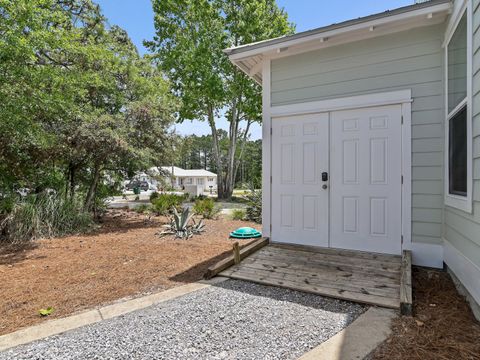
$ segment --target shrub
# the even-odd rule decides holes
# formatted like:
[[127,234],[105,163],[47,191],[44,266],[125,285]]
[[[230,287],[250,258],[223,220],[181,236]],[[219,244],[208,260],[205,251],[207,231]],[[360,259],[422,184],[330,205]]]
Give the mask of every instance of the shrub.
[[[201,194],[202,195],[195,196],[191,196],[190,199],[191,202],[196,202],[198,200],[203,200],[209,198],[205,195]],[[188,198],[188,194],[186,194],[187,196]]]
[[158,233],[160,237],[168,235],[175,235],[176,238],[188,239],[192,237],[193,235],[202,233],[204,231],[205,225],[201,219],[199,223],[195,222],[193,216],[188,208],[184,208],[180,213],[173,207],[173,215],[171,219],[170,224],[164,226],[165,230]]
[[246,213],[244,209],[233,209],[230,216],[232,220],[244,220],[246,216]]
[[185,199],[185,197],[180,195],[172,194],[160,194],[157,198],[152,201],[152,207],[153,211],[160,215],[167,215],[172,213],[174,207],[175,208],[180,211],[181,209],[181,205]]
[[12,208],[11,212],[4,217],[0,224],[0,233],[4,241],[10,244],[17,245],[35,239],[66,235],[79,232],[85,231],[93,225],[93,220],[91,214],[84,211],[81,203],[75,199],[71,199],[62,194],[50,194],[43,193],[30,195],[23,199],[17,199]]
[[262,219],[262,191],[253,191],[246,196],[247,207],[246,208],[246,220],[253,221],[261,225]]
[[148,204],[142,204],[140,205],[135,207],[134,210],[136,212],[140,214],[143,214],[149,212],[151,210],[152,206]]
[[156,192],[151,193],[150,198],[150,202],[154,203],[152,202],[160,196],[160,194],[159,193],[155,191]]
[[241,197],[237,196],[232,196],[229,201],[229,202],[234,203],[241,203],[246,204],[247,202],[246,197],[244,196]]
[[216,217],[220,211],[220,207],[216,206],[215,202],[213,199],[209,198],[204,198],[206,199],[197,199],[194,204],[193,209],[194,213],[201,216],[206,219],[212,219]]
[[12,195],[3,197],[0,194],[0,215],[4,214],[8,214],[13,210],[15,203],[15,198],[17,197]]

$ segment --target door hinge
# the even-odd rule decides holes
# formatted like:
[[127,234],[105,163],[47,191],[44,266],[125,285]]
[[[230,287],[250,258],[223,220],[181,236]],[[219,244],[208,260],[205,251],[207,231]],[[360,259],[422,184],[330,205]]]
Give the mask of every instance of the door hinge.
[[403,126],[404,122],[404,117],[402,114],[401,119],[401,123]]
[[273,135],[273,128],[270,128],[270,134]]
[[404,237],[405,236],[401,235],[401,242],[402,246],[404,242]]
[[401,176],[401,183],[403,186],[404,182],[404,178],[402,174]]
[[270,182],[272,185],[273,181],[273,177],[271,174],[270,178]]

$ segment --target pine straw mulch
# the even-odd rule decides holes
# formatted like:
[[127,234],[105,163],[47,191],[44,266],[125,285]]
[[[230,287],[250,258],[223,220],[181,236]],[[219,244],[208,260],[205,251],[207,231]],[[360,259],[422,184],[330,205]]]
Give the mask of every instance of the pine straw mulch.
[[[200,280],[208,267],[231,253],[233,241],[228,238],[229,232],[240,226],[259,227],[251,222],[233,221],[223,218],[216,220],[206,220],[206,232],[187,240],[175,239],[171,236],[159,238],[156,234],[167,219],[158,216],[146,222],[146,216],[118,210],[110,213],[105,219],[103,224],[94,233],[38,241],[31,247],[14,251],[0,247],[0,335],[4,334],[54,318],[64,317],[76,312],[112,302],[127,297],[133,297]],[[45,318],[40,317],[38,310],[50,306],[55,309],[53,314]],[[241,245],[247,244],[251,240],[241,240]]]
[[480,359],[480,323],[475,319],[465,298],[458,293],[453,282],[448,273],[442,271],[427,269],[413,268],[414,316],[397,318],[393,325],[393,334],[368,358],[375,359],[385,359],[394,360],[398,359],[447,360]]

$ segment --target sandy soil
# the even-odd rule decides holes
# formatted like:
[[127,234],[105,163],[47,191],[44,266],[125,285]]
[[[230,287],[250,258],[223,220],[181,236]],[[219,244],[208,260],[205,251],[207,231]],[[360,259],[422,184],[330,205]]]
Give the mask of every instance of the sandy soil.
[[[65,317],[70,314],[127,297],[137,296],[199,280],[209,266],[229,254],[233,243],[228,237],[229,232],[240,226],[259,226],[249,222],[233,221],[223,218],[216,220],[206,220],[206,232],[187,240],[175,239],[171,236],[160,238],[156,235],[162,223],[166,222],[166,218],[154,218],[149,223],[143,215],[138,215],[130,212],[114,211],[107,216],[99,229],[89,234],[42,240],[37,242],[34,247],[14,252],[0,249],[0,335],[53,318]],[[53,314],[45,318],[39,317],[38,310],[50,306],[55,309]],[[244,245],[250,241],[239,241]]]

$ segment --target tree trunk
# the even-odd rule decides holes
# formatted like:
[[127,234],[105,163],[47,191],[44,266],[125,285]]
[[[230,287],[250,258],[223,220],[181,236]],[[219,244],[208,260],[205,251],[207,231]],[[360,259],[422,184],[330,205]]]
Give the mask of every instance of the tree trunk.
[[[236,164],[233,176],[234,181],[235,181],[238,171],[239,166],[242,162],[243,164],[243,156],[249,132],[250,127],[252,123],[250,120],[248,120],[244,135],[243,136],[243,141],[241,145],[239,157],[237,164]],[[243,180],[243,174],[242,176],[242,182]]]
[[75,183],[76,165],[71,162],[69,166],[69,195],[71,200],[75,199],[74,198],[75,192]]
[[231,112],[230,127],[229,131],[230,139],[227,163],[226,184],[225,188],[225,192],[226,198],[231,198],[233,191],[235,179],[235,157],[238,137],[238,133],[240,106],[240,99],[234,99],[232,106]]
[[217,184],[218,198],[225,199],[224,194],[224,188],[222,170],[222,166],[221,162],[219,144],[217,131],[215,123],[213,108],[209,105],[208,114],[208,121],[212,132],[213,146],[213,151],[215,160],[217,167]]
[[95,165],[92,181],[88,190],[84,205],[84,209],[87,211],[91,211],[94,200],[97,187],[101,172],[99,165]]

